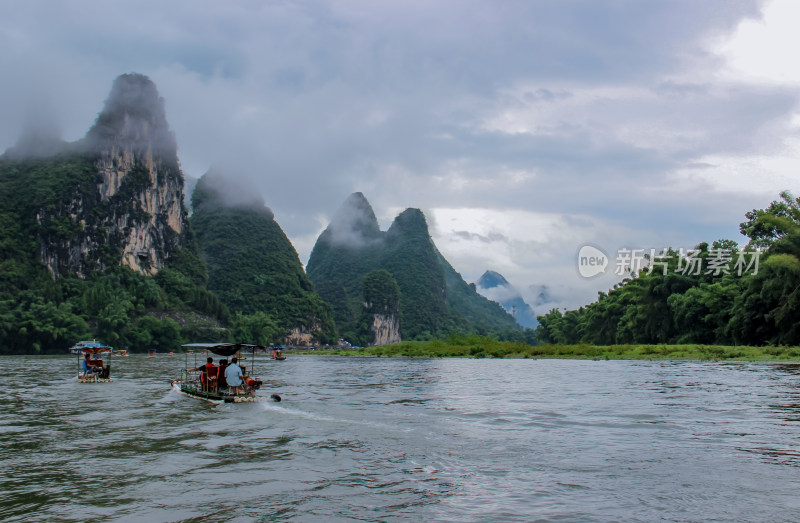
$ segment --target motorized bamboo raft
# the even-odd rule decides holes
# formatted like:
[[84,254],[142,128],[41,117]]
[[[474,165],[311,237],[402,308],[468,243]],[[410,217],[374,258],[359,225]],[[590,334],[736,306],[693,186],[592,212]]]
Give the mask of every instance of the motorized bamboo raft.
[[80,347],[77,353],[81,355],[78,363],[79,369],[77,379],[78,383],[108,383],[113,381],[110,376],[110,363],[104,363],[102,359],[102,355],[112,355],[114,348],[94,342]]
[[[262,387],[262,381],[256,377],[255,367],[257,362],[256,353],[266,351],[266,346],[241,343],[193,343],[182,345],[187,351],[185,355],[185,365],[180,378],[171,381],[173,389],[184,395],[216,404],[225,403],[248,403],[264,401],[281,401],[279,394],[272,394],[268,397],[258,395],[257,391]],[[242,373],[241,385],[233,386],[227,383],[226,372],[231,364],[227,359],[235,356],[239,363]],[[198,361],[198,356],[202,357],[204,353],[223,357],[216,363]]]

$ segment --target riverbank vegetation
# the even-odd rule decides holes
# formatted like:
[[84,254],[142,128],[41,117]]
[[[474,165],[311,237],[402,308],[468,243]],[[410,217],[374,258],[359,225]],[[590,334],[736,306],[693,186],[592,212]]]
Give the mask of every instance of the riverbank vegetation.
[[620,273],[623,280],[608,292],[600,292],[597,301],[581,308],[564,312],[554,309],[540,317],[536,333],[538,341],[569,345],[583,343],[598,345],[641,344],[763,345],[782,346],[800,345],[800,208],[800,199],[785,192],[766,209],[755,209],[745,214],[746,220],[740,224],[740,232],[750,240],[743,250],[732,240],[718,240],[710,244],[703,242],[690,249],[672,249],[646,254],[643,249],[620,251],[616,260],[610,260],[611,267],[627,266]]
[[567,344],[549,344],[531,345],[517,342],[501,341],[477,335],[463,336],[451,335],[447,340],[438,340],[404,342],[391,345],[342,350],[304,351],[308,353],[347,356],[433,358],[516,358],[595,359],[658,360],[737,361],[800,361],[800,347],[766,346],[762,347],[689,344],[629,344],[615,345]]

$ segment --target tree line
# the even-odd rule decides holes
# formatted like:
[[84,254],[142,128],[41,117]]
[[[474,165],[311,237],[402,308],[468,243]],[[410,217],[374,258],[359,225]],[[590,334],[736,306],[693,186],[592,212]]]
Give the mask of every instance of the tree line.
[[800,199],[784,192],[765,209],[755,209],[746,213],[739,230],[750,240],[742,249],[732,240],[720,240],[710,243],[701,243],[688,251],[670,249],[656,257],[648,256],[644,267],[635,269],[610,291],[598,293],[598,300],[589,305],[565,312],[555,309],[540,317],[536,333],[539,341],[564,344],[587,343],[599,345],[624,344],[687,343],[731,345],[800,345],[800,209]]

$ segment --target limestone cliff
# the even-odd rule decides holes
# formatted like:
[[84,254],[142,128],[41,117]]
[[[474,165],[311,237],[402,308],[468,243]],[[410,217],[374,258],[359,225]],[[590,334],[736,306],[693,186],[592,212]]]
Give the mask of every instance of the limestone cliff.
[[188,232],[186,208],[183,204],[183,176],[178,163],[176,142],[166,120],[163,101],[152,81],[144,75],[126,74],[116,79],[103,110],[77,150],[90,166],[90,181],[75,190],[73,196],[54,205],[43,207],[38,211],[40,258],[54,276],[72,273],[82,277],[92,270],[102,270],[111,264],[121,264],[143,274],[154,274],[163,267],[171,252],[185,244]]
[[402,341],[400,319],[400,290],[397,282],[390,272],[382,269],[372,271],[365,275],[362,281],[363,311],[364,320],[360,323],[369,326],[369,345],[385,345]]
[[400,331],[400,322],[397,315],[393,315],[373,314],[372,323],[370,326],[370,333],[372,336],[372,341],[371,345],[384,345],[402,342]]
[[290,330],[289,334],[284,337],[282,341],[283,345],[298,347],[306,347],[318,344],[314,333],[320,330],[318,324],[313,331],[309,328],[304,326],[296,327]]

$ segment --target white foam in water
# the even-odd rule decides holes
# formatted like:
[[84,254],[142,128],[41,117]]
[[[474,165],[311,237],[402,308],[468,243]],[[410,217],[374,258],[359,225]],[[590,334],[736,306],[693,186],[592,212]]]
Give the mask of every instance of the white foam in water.
[[324,416],[288,407],[281,406],[273,403],[258,403],[264,410],[279,411],[292,415],[302,417],[306,419],[317,421],[324,421],[342,423],[357,423],[350,420],[339,419],[328,416]]
[[182,398],[177,387],[173,385],[162,397],[158,399],[156,403],[169,403],[181,400]]
[[264,410],[277,411],[315,421],[339,423],[354,425],[360,425],[392,430],[393,431],[401,431],[406,432],[411,429],[401,429],[396,426],[380,422],[364,421],[360,421],[349,419],[331,417],[280,405],[275,403],[258,403]]

